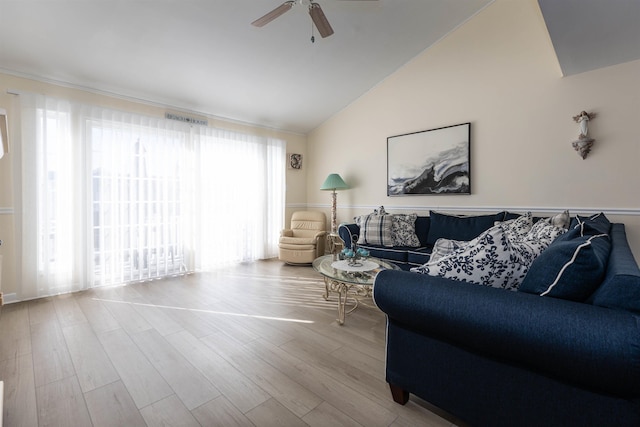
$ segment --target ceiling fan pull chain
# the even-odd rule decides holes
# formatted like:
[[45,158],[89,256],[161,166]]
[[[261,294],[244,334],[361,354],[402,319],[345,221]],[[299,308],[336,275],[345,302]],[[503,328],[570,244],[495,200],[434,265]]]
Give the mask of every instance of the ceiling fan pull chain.
[[314,30],[314,24],[315,23],[311,22],[311,27],[312,31],[311,40],[312,43],[315,43]]

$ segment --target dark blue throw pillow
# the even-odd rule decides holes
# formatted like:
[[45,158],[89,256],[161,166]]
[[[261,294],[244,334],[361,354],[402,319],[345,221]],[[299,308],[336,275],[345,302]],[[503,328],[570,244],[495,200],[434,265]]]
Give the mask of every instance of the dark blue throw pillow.
[[446,239],[467,241],[471,240],[478,236],[483,232],[492,227],[496,221],[503,221],[505,213],[501,212],[496,214],[489,215],[467,216],[461,217],[443,214],[434,211],[430,211],[430,226],[427,238],[427,243],[432,246],[438,238],[446,238]]
[[570,230],[562,239],[558,238],[543,252],[533,262],[518,291],[576,301],[585,301],[601,283],[604,277],[611,248],[610,237],[606,234],[580,235],[579,230]]
[[577,216],[577,223],[576,227],[581,229],[583,235],[605,234],[609,234],[611,228],[611,224],[607,217],[606,217],[604,213],[599,213],[589,217]]

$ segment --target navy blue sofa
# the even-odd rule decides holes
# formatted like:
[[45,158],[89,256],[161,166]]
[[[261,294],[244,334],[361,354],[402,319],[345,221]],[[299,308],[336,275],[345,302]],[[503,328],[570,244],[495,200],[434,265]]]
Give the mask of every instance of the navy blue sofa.
[[609,233],[611,245],[602,282],[584,302],[500,289],[405,271],[384,270],[376,277],[373,290],[374,302],[387,315],[386,376],[393,399],[400,404],[406,403],[411,392],[472,426],[640,426],[640,271],[628,244],[624,224],[612,224]]

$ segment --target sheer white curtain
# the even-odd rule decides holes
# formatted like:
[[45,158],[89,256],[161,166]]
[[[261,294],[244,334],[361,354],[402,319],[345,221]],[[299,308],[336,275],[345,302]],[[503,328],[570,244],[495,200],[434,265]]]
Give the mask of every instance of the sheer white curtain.
[[277,256],[278,237],[284,221],[285,167],[285,146],[283,141],[201,127],[194,130],[194,150],[196,154],[194,165],[198,179],[194,182],[193,227],[192,231],[194,252],[193,269],[203,270],[227,264]]
[[18,99],[22,132],[16,149],[15,191],[16,197],[18,246],[18,299],[24,299],[72,291],[100,285],[131,282],[275,256],[278,234],[284,220],[285,141],[224,131],[82,105],[31,94],[21,94]]
[[189,128],[181,123],[144,117],[95,107],[82,109],[83,138],[88,148],[88,162],[91,174],[90,197],[90,231],[89,238],[93,255],[90,260],[89,281],[91,285],[115,284],[167,276],[185,271],[184,249],[185,245],[184,225],[187,220],[180,206],[186,203],[185,183],[187,172],[187,146]]
[[86,251],[85,216],[86,203],[83,185],[84,146],[73,136],[72,106],[69,102],[37,96],[20,96],[19,109],[21,124],[19,137],[14,139],[16,159],[14,173],[17,246],[18,299],[25,299],[83,289],[87,283],[85,259],[83,255]]

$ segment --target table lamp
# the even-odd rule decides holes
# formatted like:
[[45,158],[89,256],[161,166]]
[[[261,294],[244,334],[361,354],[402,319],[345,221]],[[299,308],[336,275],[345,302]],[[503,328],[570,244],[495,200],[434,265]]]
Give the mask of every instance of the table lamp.
[[327,191],[332,191],[332,197],[331,220],[331,233],[336,233],[337,229],[336,212],[336,190],[341,190],[349,188],[339,174],[331,173],[325,180],[320,189]]

